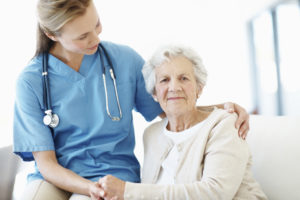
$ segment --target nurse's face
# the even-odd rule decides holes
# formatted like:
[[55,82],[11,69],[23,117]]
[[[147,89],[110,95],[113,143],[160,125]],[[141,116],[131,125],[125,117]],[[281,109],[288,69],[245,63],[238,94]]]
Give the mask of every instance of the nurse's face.
[[55,36],[55,40],[61,45],[61,47],[70,52],[81,54],[89,54],[87,55],[94,54],[97,50],[98,45],[100,41],[98,35],[101,33],[102,29],[101,23],[99,18],[95,7],[92,2],[87,9],[84,15],[78,17],[64,25],[59,36]]

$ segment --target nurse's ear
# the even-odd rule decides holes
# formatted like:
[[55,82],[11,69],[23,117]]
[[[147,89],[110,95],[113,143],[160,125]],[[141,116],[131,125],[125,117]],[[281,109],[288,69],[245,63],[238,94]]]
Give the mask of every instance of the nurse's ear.
[[44,32],[44,33],[47,37],[53,41],[55,41],[56,43],[57,40],[55,36],[45,31]]

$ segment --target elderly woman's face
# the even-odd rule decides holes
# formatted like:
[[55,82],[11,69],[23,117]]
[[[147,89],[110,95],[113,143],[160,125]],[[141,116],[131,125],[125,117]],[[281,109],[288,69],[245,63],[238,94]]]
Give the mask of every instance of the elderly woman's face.
[[197,97],[201,89],[197,85],[194,73],[194,68],[192,63],[186,58],[182,56],[178,56],[163,64],[155,68],[156,79],[155,90],[155,94],[152,96],[157,99],[166,114],[173,114],[177,115],[196,109],[196,103]]

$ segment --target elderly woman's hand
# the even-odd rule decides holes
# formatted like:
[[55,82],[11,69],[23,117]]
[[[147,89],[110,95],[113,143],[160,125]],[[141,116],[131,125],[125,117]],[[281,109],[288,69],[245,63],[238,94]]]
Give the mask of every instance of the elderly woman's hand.
[[100,184],[102,189],[104,190],[104,194],[102,197],[106,200],[123,200],[124,198],[125,182],[111,175],[108,175],[104,177],[100,179],[99,179],[98,183]]
[[237,104],[230,102],[228,102],[224,104],[224,109],[231,113],[236,112],[238,116],[238,118],[235,124],[235,126],[238,130],[239,136],[240,136],[244,139],[245,139],[249,130],[249,115],[244,108],[240,106]]
[[102,189],[100,184],[98,182],[94,182],[90,184],[89,187],[89,192],[91,199],[92,200],[101,200],[104,198],[102,198],[104,195],[105,194],[103,189]]

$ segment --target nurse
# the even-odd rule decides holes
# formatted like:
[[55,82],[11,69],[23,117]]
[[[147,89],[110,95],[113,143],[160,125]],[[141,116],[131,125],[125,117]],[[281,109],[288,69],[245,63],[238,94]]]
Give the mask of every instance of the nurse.
[[[96,182],[108,173],[126,181],[140,182],[140,166],[133,152],[135,143],[133,124],[132,111],[134,109],[142,114],[146,120],[150,121],[162,113],[162,109],[146,91],[143,77],[141,71],[144,61],[134,50],[127,46],[101,41],[103,48],[99,48],[100,41],[98,37],[102,30],[100,20],[92,0],[38,0],[38,26],[37,49],[34,57],[20,75],[17,81],[14,121],[14,152],[20,156],[24,161],[36,161],[36,171],[28,176],[28,184],[21,198],[25,200],[40,199],[44,200],[65,199],[77,200],[82,199],[98,198],[103,191]],[[54,128],[45,125],[43,121],[45,110],[42,69],[43,61],[47,62],[52,113],[59,114],[59,124]],[[248,116],[244,109],[235,104],[229,104],[229,108],[236,111],[240,116],[236,123],[240,131],[240,135],[244,137],[248,130]],[[112,66],[116,77],[116,83],[117,93],[109,71]],[[49,59],[42,59],[45,52]],[[115,120],[111,117],[119,117],[121,120]],[[107,81],[103,81],[103,73]]]

